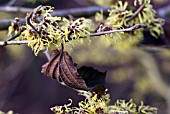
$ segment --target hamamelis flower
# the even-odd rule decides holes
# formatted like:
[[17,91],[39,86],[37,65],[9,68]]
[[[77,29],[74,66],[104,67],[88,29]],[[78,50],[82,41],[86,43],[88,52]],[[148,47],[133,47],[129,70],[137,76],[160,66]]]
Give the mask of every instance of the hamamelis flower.
[[85,100],[81,101],[78,103],[78,107],[71,107],[72,101],[73,100],[70,100],[71,102],[62,106],[56,106],[50,109],[55,113],[53,114],[120,114],[118,113],[123,114],[157,114],[157,108],[152,107],[148,106],[144,106],[143,102],[138,106],[134,103],[132,99],[131,100],[126,102],[125,100],[117,100],[115,104],[113,105],[109,105],[110,100],[110,96],[109,94],[99,95],[92,92],[91,92],[84,91],[79,94],[82,95],[86,97]]
[[[48,48],[51,47],[52,44],[56,46],[56,48],[59,48],[62,42],[63,45],[65,42],[69,42],[74,39],[75,40],[81,38],[79,37],[84,37],[89,33],[91,22],[89,19],[81,18],[74,20],[76,21],[71,21],[65,18],[63,18],[55,16],[54,17],[50,14],[53,10],[54,8],[50,6],[38,6],[33,12],[28,14],[26,18],[26,25],[18,25],[18,23],[17,22],[13,23],[11,23],[11,26],[9,28],[9,35],[12,35],[13,32],[15,36],[20,28],[22,28],[22,31],[20,35],[16,40],[27,40],[28,42],[28,46],[31,47],[35,54],[36,56],[45,46],[47,50],[48,52]],[[15,26],[17,25],[19,29],[15,29],[16,28]],[[44,18],[40,19],[40,17],[41,16]]]
[[51,108],[52,111],[56,114],[68,114],[73,111],[72,110],[70,107],[72,103],[72,101],[73,100],[69,99],[70,103],[68,104],[66,104],[62,106],[56,106]]
[[[135,0],[134,3],[134,8],[136,7],[135,11],[128,7],[128,2],[119,1],[115,4],[112,5],[110,10],[109,11],[109,15],[106,20],[102,21],[103,26],[108,26],[113,28],[110,29],[114,30],[126,28],[128,28],[136,24],[146,24],[151,35],[157,38],[161,35],[165,33],[164,32],[162,25],[164,24],[164,20],[159,18],[156,18],[156,12],[150,2],[152,2],[149,0]],[[140,42],[144,37],[143,35],[144,29],[141,28],[130,32],[120,32],[108,34],[104,36],[100,36],[100,37],[102,41],[105,40],[106,45],[114,45],[114,48],[120,51],[126,51]],[[101,13],[97,13],[96,16],[96,21],[100,21],[98,19],[100,16],[101,18],[103,14]],[[99,27],[99,31],[101,30]]]

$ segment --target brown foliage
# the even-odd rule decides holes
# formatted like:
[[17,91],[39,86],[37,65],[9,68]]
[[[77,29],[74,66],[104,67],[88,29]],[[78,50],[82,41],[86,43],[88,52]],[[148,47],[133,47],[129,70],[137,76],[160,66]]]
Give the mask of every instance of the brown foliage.
[[77,69],[74,62],[73,61],[71,57],[66,51],[62,52],[57,51],[59,50],[55,50],[52,52],[52,56],[49,62],[48,62],[42,66],[42,70],[41,72],[45,75],[53,78],[58,80],[59,82],[63,82],[68,86],[72,88],[84,90],[87,90],[87,87],[85,82],[79,74],[78,75]]

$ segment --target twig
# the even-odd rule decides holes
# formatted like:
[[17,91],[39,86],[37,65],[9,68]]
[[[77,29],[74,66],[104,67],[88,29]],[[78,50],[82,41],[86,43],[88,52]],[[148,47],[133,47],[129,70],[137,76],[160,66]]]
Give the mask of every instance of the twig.
[[95,33],[88,34],[87,36],[98,36],[112,33],[117,32],[127,32],[132,31],[139,28],[144,28],[148,26],[144,24],[137,24],[129,28],[116,30],[107,31]]
[[[84,16],[88,17],[93,15],[97,12],[101,12],[100,11],[102,8],[103,12],[108,12],[106,11],[110,8],[109,7],[95,6],[91,7],[79,8],[74,8],[62,10],[55,10],[52,14],[52,16],[56,16],[67,17],[69,15],[71,15],[75,17],[79,17]],[[0,23],[0,30],[7,30],[8,28],[14,20],[10,19],[11,20],[1,20]],[[21,21],[21,23],[25,23],[25,19],[20,19]]]
[[26,23],[31,26],[31,27],[36,33],[40,34],[40,32],[36,30],[36,28],[32,25],[30,20],[33,14],[33,12],[30,12],[26,17]]
[[68,17],[68,15],[72,15],[74,17],[82,17],[80,16],[88,17],[93,15],[97,12],[100,12],[102,9],[105,14],[110,8],[105,6],[92,6],[90,7],[78,8],[74,8],[62,10],[57,10],[52,13],[52,16],[55,16]]
[[[116,30],[108,31],[94,33],[88,34],[85,36],[87,37],[91,36],[90,37],[94,36],[98,36],[112,33],[117,32],[125,32],[132,31],[136,29],[146,27],[146,25],[144,24],[137,24],[129,28]],[[13,45],[21,44],[25,44],[29,42],[27,41],[0,41],[0,46],[10,45],[14,44]],[[86,37],[81,37],[84,38]]]
[[33,11],[33,9],[29,8],[21,7],[7,6],[1,6],[0,9],[0,11],[5,12],[20,12],[25,13]]
[[23,41],[0,41],[0,46],[13,45],[27,44],[28,44],[29,41],[25,40],[21,40]]
[[[170,11],[170,4],[166,6],[157,10],[157,11],[159,15],[160,16],[165,18],[168,13],[169,15]],[[168,19],[168,16],[167,17]]]
[[45,55],[48,61],[50,60],[50,54],[47,52],[46,47],[44,47],[43,52]]
[[[124,32],[133,31],[133,30],[145,27],[147,26],[144,24],[137,24],[129,28],[116,30],[108,31],[94,33],[88,34],[85,36],[87,37],[91,36],[90,37],[94,36],[98,36],[112,33],[117,32]],[[0,41],[0,46],[11,45],[27,44],[29,42],[27,41]],[[85,37],[81,37],[84,38],[85,38]]]
[[162,51],[164,49],[170,49],[170,45],[166,45],[156,46],[149,46],[143,45],[139,45],[141,49],[148,51],[157,51],[155,52],[160,51]]
[[7,6],[11,6],[18,0],[10,0],[7,4]]
[[[25,40],[21,40],[23,41],[0,41],[0,46],[13,45],[27,44],[28,44],[29,41]],[[45,56],[46,54],[47,60],[50,60],[50,56],[48,52],[47,53],[46,48],[43,49]]]
[[13,40],[21,35],[21,34],[25,29],[21,27],[18,32],[18,33],[11,37],[6,40],[9,41]]
[[132,20],[134,18],[142,11],[145,6],[144,2],[134,13],[134,15],[129,18],[128,21]]
[[50,60],[50,54],[46,51],[42,52],[44,53],[48,61]]

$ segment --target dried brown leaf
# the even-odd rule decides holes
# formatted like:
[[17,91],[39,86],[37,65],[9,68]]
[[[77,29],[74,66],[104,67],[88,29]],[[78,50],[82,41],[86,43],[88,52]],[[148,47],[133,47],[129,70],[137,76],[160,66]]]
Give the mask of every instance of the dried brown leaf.
[[62,81],[68,86],[76,89],[80,89],[87,90],[87,86],[86,86],[85,82],[79,74],[78,75],[77,69],[74,62],[73,61],[70,55],[66,52],[62,52],[62,55],[58,50],[54,50],[52,53],[52,56],[49,62],[48,62],[42,66],[42,70],[41,72],[45,75],[50,77],[53,78],[57,79],[58,81]]
[[59,60],[60,56],[59,58],[60,54],[58,50],[53,50],[52,53],[51,59],[48,61],[50,62],[48,62],[42,66],[42,71],[41,72],[45,75],[55,79],[59,80],[59,74],[60,76],[59,71],[58,64]]

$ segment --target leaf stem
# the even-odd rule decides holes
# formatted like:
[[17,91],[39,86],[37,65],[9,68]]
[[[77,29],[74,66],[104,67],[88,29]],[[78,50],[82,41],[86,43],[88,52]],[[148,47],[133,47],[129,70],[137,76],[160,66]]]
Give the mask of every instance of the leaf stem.
[[[106,14],[109,8],[110,9],[109,7],[101,6],[89,6],[91,7],[77,8],[73,8],[61,10],[56,10],[52,13],[52,17],[53,16],[68,17],[68,15],[71,15],[75,17],[80,17],[84,16],[88,17],[93,15],[97,12],[100,12],[101,8]],[[8,19],[10,20],[1,20],[0,23],[0,30],[7,30],[8,28],[14,20],[12,19]],[[25,23],[25,19],[23,18],[21,19],[20,19],[22,23]]]

